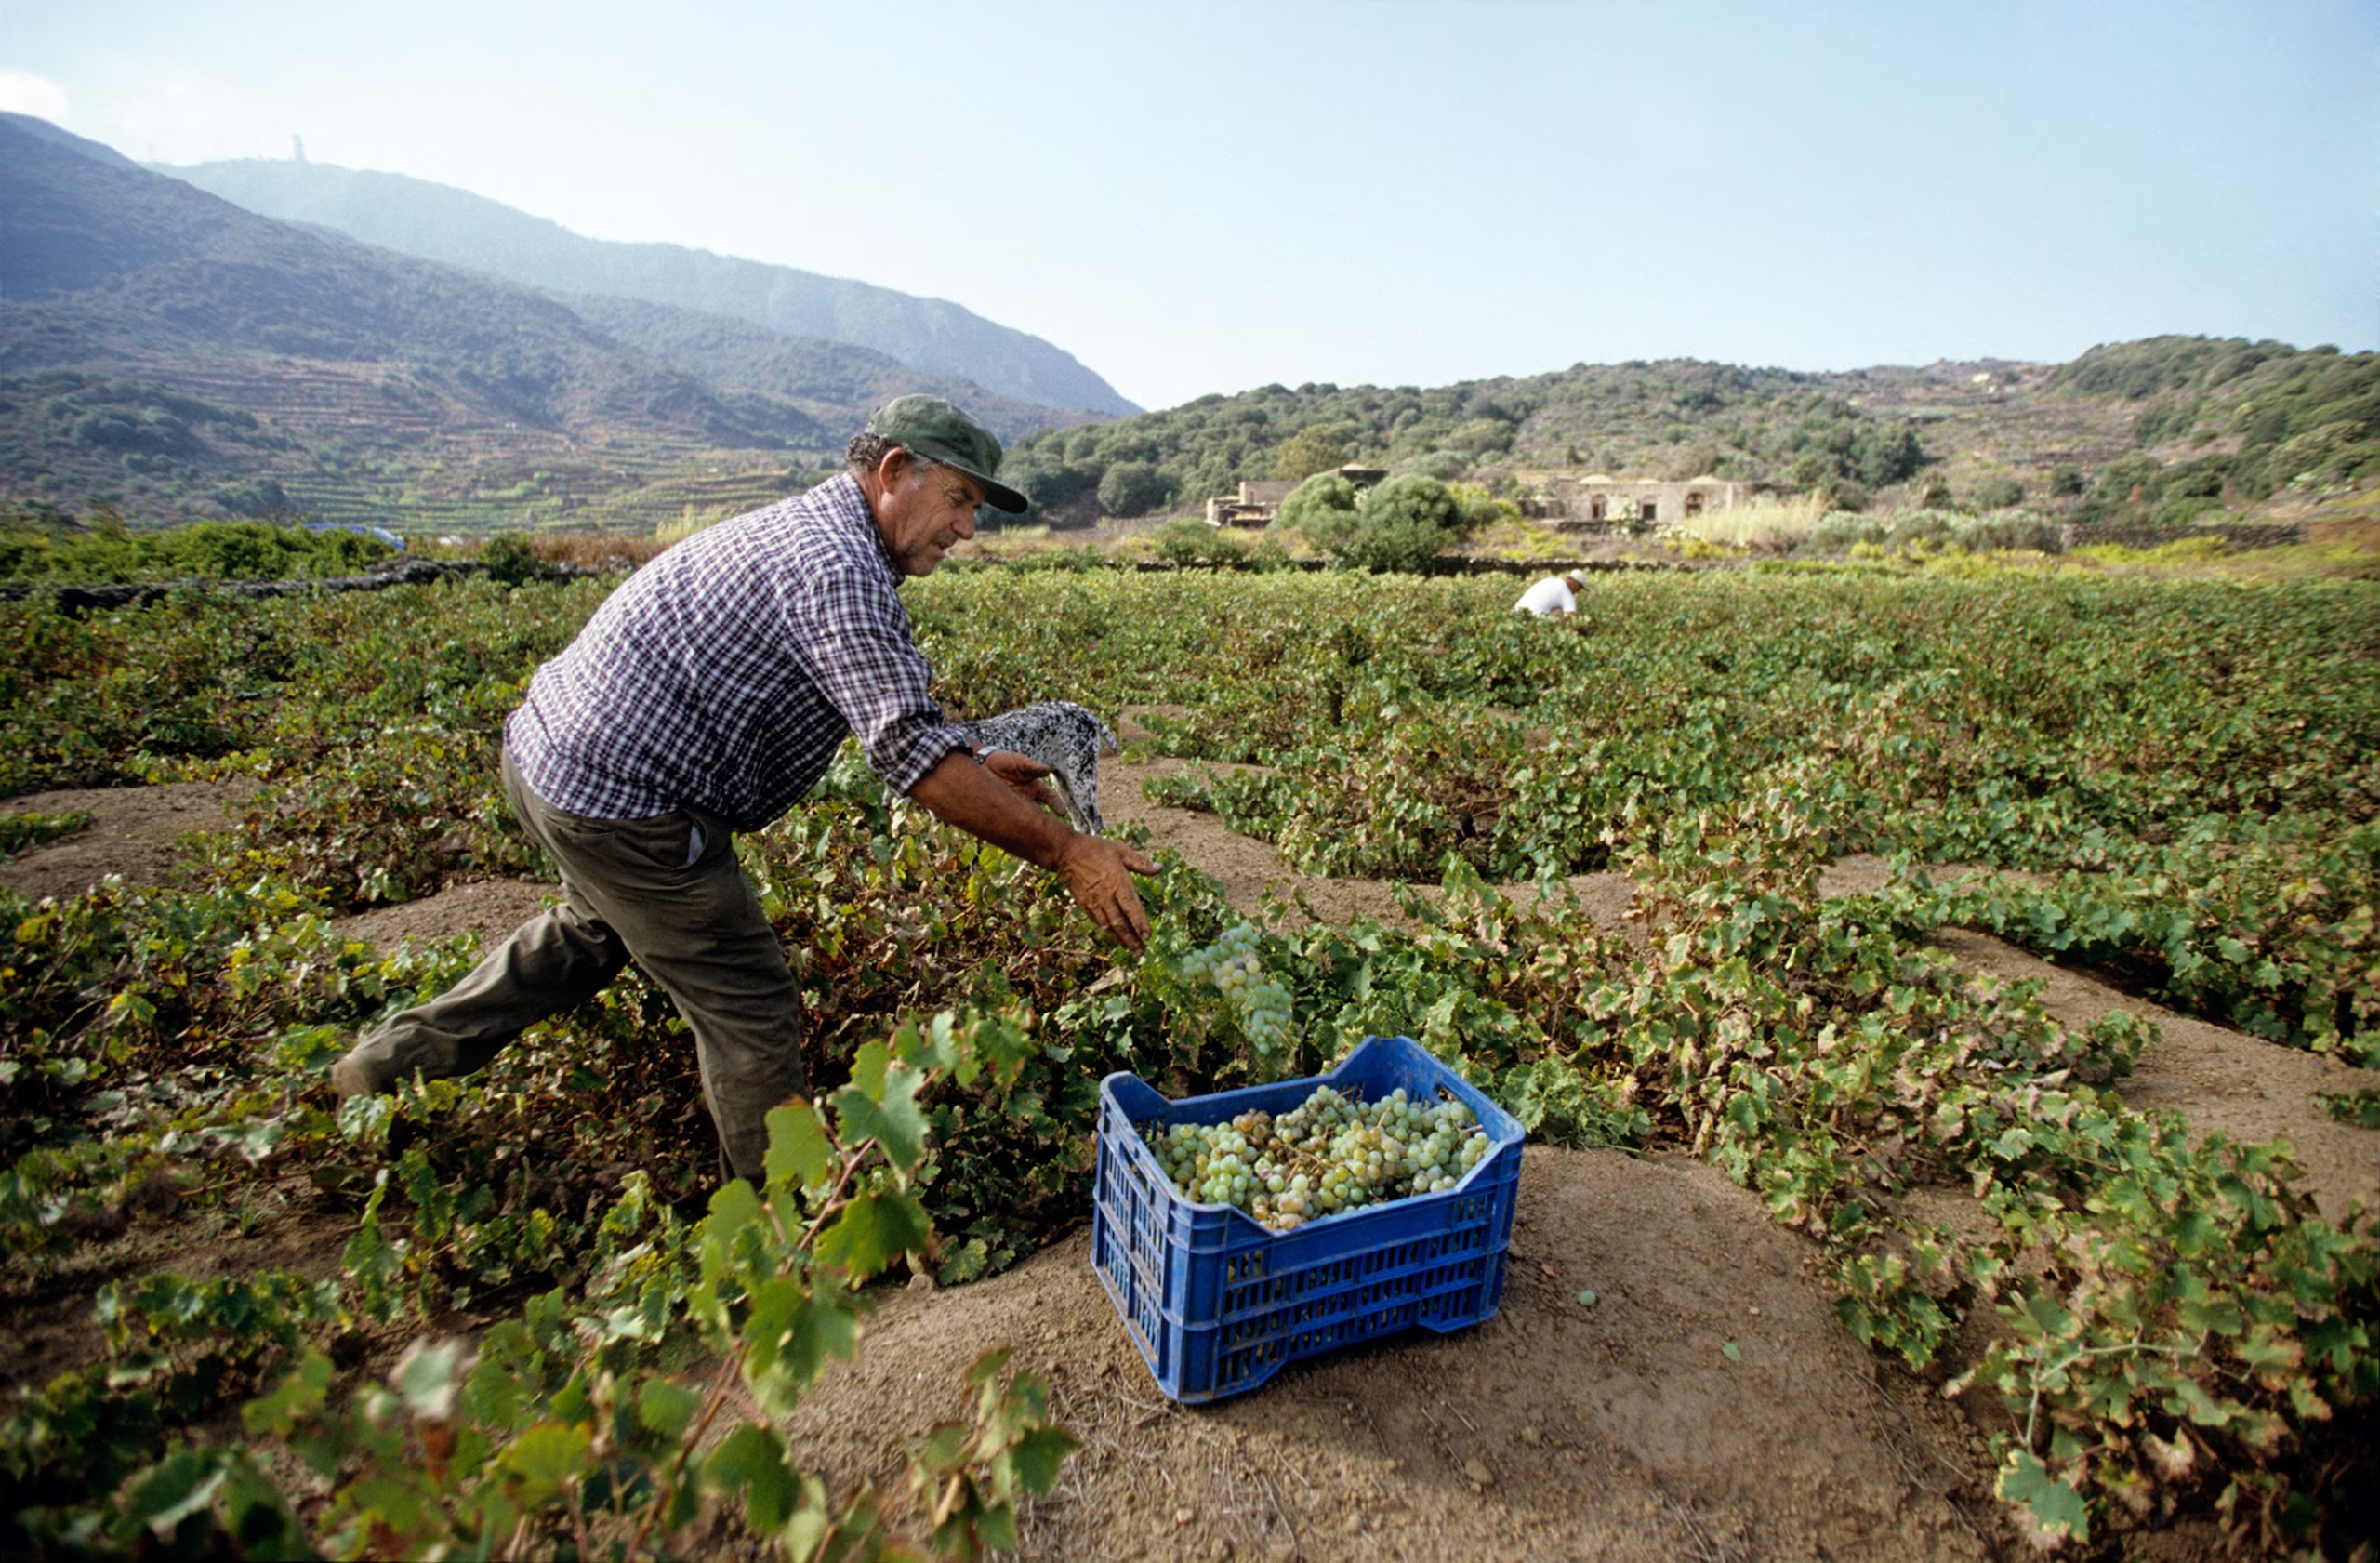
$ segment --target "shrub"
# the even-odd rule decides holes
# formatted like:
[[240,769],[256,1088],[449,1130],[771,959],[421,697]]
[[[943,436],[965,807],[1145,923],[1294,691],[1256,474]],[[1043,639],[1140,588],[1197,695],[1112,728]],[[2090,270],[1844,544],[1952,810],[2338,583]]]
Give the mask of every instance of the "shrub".
[[119,407],[104,407],[82,415],[72,427],[72,437],[77,444],[102,448],[173,455],[190,449],[192,443],[186,423],[170,414],[153,411],[139,415]]
[[1308,478],[1283,501],[1277,519],[1280,525],[1315,534],[1317,524],[1327,526],[1333,523],[1331,518],[1354,515],[1358,504],[1357,492],[1350,482],[1333,472],[1321,472]]
[[1444,444],[1449,449],[1479,456],[1501,454],[1510,450],[1515,430],[1511,423],[1493,418],[1480,418],[1467,421],[1452,430],[1445,437]]
[[2048,552],[2059,550],[2056,534],[2042,518],[2021,510],[2005,510],[1983,516],[1958,518],[1951,525],[1951,540],[1971,551],[2033,550]]
[[1678,535],[1730,548],[1789,549],[1807,539],[1824,512],[1822,507],[1807,497],[1785,498],[1759,495],[1732,508],[1709,510],[1683,519],[1668,529]]
[[1182,518],[1166,523],[1155,535],[1157,557],[1177,564],[1225,564],[1245,562],[1250,550],[1244,542],[1197,520]]
[[542,572],[543,564],[526,535],[517,532],[503,532],[491,536],[481,549],[479,557],[490,578],[508,586],[515,586],[535,578]]
[[1844,479],[1835,482],[1822,492],[1831,509],[1856,513],[1865,511],[1872,501],[1869,488],[1855,481]]
[[1335,469],[1348,461],[1348,450],[1341,430],[1327,425],[1312,425],[1300,430],[1280,446],[1274,457],[1273,474],[1276,478],[1301,480]]
[[1448,450],[1433,450],[1402,463],[1403,470],[1449,483],[1469,470],[1473,464],[1472,457],[1464,452]]
[[[1464,534],[1461,507],[1454,492],[1442,483],[1414,473],[1389,479],[1364,494],[1353,510],[1337,509],[1338,490],[1316,489],[1312,506],[1302,511],[1300,525],[1316,545],[1342,566],[1377,572],[1424,573],[1443,548]],[[1337,481],[1352,494],[1342,481],[1316,478],[1290,497],[1294,500],[1319,483]]]
[[1358,506],[1368,523],[1377,526],[1413,524],[1435,528],[1450,541],[1461,536],[1463,522],[1461,503],[1454,490],[1440,482],[1417,473],[1389,478],[1364,495]]
[[1795,552],[1808,554],[1844,554],[1859,545],[1881,546],[1886,539],[1889,528],[1883,521],[1839,510],[1825,513],[1811,529]]
[[1380,573],[1425,574],[1449,536],[1426,523],[1405,517],[1377,523],[1358,515],[1335,524],[1327,535],[1316,537],[1316,544],[1343,567]]
[[1896,548],[1906,548],[1913,544],[1936,544],[1949,539],[1952,534],[1956,519],[1943,512],[1923,510],[1894,518],[1885,528],[1884,540]]
[[181,579],[273,579],[352,575],[390,556],[395,550],[380,538],[342,530],[313,531],[255,521],[208,521],[134,533],[107,510],[89,528],[72,532],[15,531],[0,536],[0,575],[87,583]]
[[1103,512],[1121,519],[1143,516],[1170,503],[1175,493],[1174,481],[1154,464],[1141,461],[1120,461],[1110,465],[1097,485],[1096,496]]
[[2009,509],[2022,502],[2025,493],[2022,483],[2012,476],[2003,474],[1985,479],[1975,490],[1972,498],[1973,507],[1980,512]]
[[212,497],[213,503],[228,514],[235,517],[261,519],[285,512],[293,509],[284,490],[274,478],[264,476],[218,484]]
[[1494,497],[1485,488],[1470,484],[1455,483],[1448,486],[1456,503],[1461,536],[1472,536],[1492,525],[1520,520],[1519,507],[1511,500]]

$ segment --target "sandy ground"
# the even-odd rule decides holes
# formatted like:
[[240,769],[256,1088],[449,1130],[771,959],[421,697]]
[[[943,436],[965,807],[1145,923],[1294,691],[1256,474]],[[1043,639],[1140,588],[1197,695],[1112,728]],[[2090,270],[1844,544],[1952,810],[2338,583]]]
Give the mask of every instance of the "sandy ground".
[[[1768,1222],[1756,1200],[1707,1165],[1676,1157],[1533,1147],[1527,1154],[1501,1312],[1481,1327],[1292,1365],[1261,1390],[1195,1411],[1160,1396],[1091,1270],[1081,1231],[996,1278],[966,1288],[890,1293],[859,1364],[833,1370],[791,1423],[800,1448],[834,1479],[896,1481],[901,1448],[959,1410],[958,1377],[979,1352],[1003,1344],[1051,1384],[1058,1412],[1086,1445],[1025,1527],[1025,1556],[1038,1558],[1956,1558],[2021,1555],[1990,1496],[1984,1437],[1957,1406],[1858,1347],[1837,1324],[1827,1293],[1803,1272],[1807,1247]],[[2117,1006],[2156,1018],[2164,1039],[2122,1091],[2135,1106],[2179,1110],[2197,1132],[2290,1140],[2324,1211],[2380,1203],[2380,1136],[2332,1121],[2313,1093],[2364,1080],[2361,1071],[2171,1013],[1978,934],[1947,930],[1938,942],[1972,969],[2006,979],[2040,978],[2051,1013],[2077,1027]],[[91,808],[92,828],[0,866],[0,881],[40,894],[73,893],[105,872],[165,879],[180,832],[222,823],[235,788],[161,788],[15,799],[7,808]],[[1226,831],[1212,816],[1147,803],[1139,784],[1163,768],[1110,762],[1102,772],[1102,810],[1220,879],[1236,906],[1302,891],[1319,917],[1398,920],[1390,886],[1292,874],[1268,845]],[[0,1367],[15,1382],[97,1353],[87,1289],[162,1262],[161,1235],[139,1228],[90,1249],[42,1295],[11,1298],[12,1335]],[[304,1212],[302,1197],[241,1237],[220,1214],[173,1220],[178,1267],[205,1273],[280,1266],[330,1274],[350,1222]],[[343,930],[377,943],[468,931],[496,938],[540,906],[549,887],[516,881],[476,884],[345,921]],[[1573,881],[1590,917],[1617,929],[1632,894],[1624,878],[1592,874]],[[1882,864],[1851,858],[1829,872],[1831,894],[1880,882]],[[2203,1538],[2185,1531],[2153,1539],[2159,1557],[2197,1556]]]
[[1000,1278],[959,1290],[895,1294],[874,1319],[859,1363],[833,1370],[791,1422],[795,1440],[836,1477],[897,1481],[903,1445],[961,1408],[951,1387],[977,1352],[1004,1345],[1052,1384],[1054,1408],[1086,1445],[1025,1528],[1030,1556],[1052,1558],[1569,1558],[1990,1556],[1995,1518],[1977,1502],[1983,1450],[1939,1397],[1878,1371],[1800,1272],[1805,1248],[1712,1168],[1685,1159],[1534,1147],[1527,1155],[1502,1308],[1488,1324],[1445,1337],[1417,1331],[1381,1347],[1289,1365],[1261,1389],[1200,1410],[1173,1406],[1157,1392],[1091,1268],[1080,1233]]
[[223,782],[112,788],[60,790],[21,795],[0,801],[0,812],[60,814],[87,809],[93,819],[84,830],[37,845],[0,864],[0,883],[33,897],[79,894],[108,874],[118,874],[133,884],[160,884],[170,879],[179,857],[178,839],[187,832],[224,829],[240,801],[253,790],[253,783]]
[[476,935],[483,946],[493,946],[559,897],[558,886],[536,881],[499,879],[450,887],[431,897],[383,907],[336,921],[333,928],[344,936],[389,947],[407,938],[438,938],[467,932]]

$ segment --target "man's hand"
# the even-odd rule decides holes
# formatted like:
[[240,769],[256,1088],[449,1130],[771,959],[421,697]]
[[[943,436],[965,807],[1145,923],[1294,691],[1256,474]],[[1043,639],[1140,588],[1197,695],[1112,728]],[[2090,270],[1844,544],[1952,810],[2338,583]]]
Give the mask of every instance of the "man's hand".
[[1068,840],[1054,868],[1071,894],[1104,933],[1136,953],[1144,948],[1149,926],[1146,915],[1127,871],[1154,875],[1158,866],[1144,854],[1122,841],[1075,833]]
[[1135,952],[1144,947],[1149,923],[1130,874],[1157,872],[1157,866],[1146,854],[1120,841],[1075,833],[1058,811],[1034,808],[1046,769],[1021,756],[998,750],[981,763],[965,748],[954,748],[911,788],[909,796],[942,819],[1057,874],[1103,932]]
[[1064,812],[1052,788],[1042,781],[1052,774],[1051,769],[1016,751],[995,748],[980,757],[985,770],[1027,801],[1064,818]]

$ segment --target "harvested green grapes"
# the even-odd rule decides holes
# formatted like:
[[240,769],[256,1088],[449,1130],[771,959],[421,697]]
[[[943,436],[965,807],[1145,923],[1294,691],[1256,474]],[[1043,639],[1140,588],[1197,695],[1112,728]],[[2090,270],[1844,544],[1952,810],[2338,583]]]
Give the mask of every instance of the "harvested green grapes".
[[1142,1135],[1177,1191],[1198,1202],[1231,1204],[1273,1230],[1287,1231],[1319,1217],[1451,1188],[1494,1147],[1467,1106],[1457,1100],[1424,1102],[1399,1089],[1370,1108],[1329,1086],[1320,1086],[1299,1106],[1276,1117],[1258,1109],[1216,1125],[1144,1123]]

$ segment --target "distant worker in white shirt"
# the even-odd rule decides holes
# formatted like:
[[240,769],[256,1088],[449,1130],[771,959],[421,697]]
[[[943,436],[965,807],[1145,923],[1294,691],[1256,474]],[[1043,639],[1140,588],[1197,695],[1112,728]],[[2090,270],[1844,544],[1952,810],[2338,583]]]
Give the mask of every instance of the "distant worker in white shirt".
[[1575,573],[1544,578],[1528,589],[1515,604],[1515,611],[1537,616],[1574,614],[1577,610],[1576,593],[1584,587],[1583,578]]

